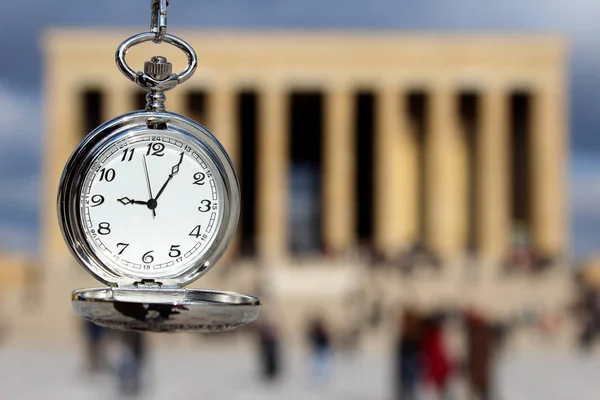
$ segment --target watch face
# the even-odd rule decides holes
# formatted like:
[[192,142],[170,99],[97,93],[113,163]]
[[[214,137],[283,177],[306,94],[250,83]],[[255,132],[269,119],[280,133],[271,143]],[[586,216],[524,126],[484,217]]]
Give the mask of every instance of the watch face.
[[100,151],[86,173],[79,195],[79,208],[83,231],[90,247],[101,262],[124,274],[145,279],[177,275],[202,261],[218,234],[224,218],[224,203],[227,199],[223,179],[209,153],[192,138],[166,130],[152,130],[144,129],[113,142]]

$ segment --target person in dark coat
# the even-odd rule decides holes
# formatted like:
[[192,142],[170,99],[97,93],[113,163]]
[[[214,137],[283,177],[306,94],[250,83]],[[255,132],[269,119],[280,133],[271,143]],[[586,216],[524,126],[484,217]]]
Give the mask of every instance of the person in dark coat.
[[490,400],[492,395],[492,383],[493,369],[496,341],[496,333],[494,327],[481,315],[473,311],[469,311],[466,317],[467,347],[467,375],[472,398],[479,400]]
[[125,350],[122,354],[123,358],[117,372],[118,372],[119,387],[122,394],[129,396],[136,396],[140,394],[142,387],[142,378],[145,360],[146,360],[146,338],[143,333],[132,331],[122,331],[121,336]]
[[83,327],[85,335],[86,345],[87,368],[89,373],[93,374],[98,372],[107,367],[107,365],[104,354],[104,345],[105,337],[109,330],[92,322],[85,320],[83,323]]
[[280,370],[280,362],[279,339],[276,327],[273,323],[265,319],[264,321],[259,324],[258,329],[261,369],[262,377],[268,381],[274,381],[279,376]]
[[395,379],[395,399],[400,400],[414,400],[418,399],[418,394],[419,384],[421,377],[421,346],[422,332],[421,319],[417,311],[411,308],[407,308],[404,312],[400,322],[395,354],[395,364],[396,368]]
[[316,377],[321,380],[326,380],[330,374],[331,342],[329,331],[322,318],[314,318],[309,324],[308,337],[312,354],[313,362],[313,371]]

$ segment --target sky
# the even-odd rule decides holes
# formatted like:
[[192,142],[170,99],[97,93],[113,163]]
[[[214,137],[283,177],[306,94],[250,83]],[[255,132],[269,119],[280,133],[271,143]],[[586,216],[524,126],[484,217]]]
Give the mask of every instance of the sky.
[[[285,29],[335,29],[421,31],[473,33],[531,32],[562,34],[570,45],[570,103],[572,162],[570,167],[571,189],[569,195],[573,226],[573,254],[580,256],[600,250],[600,1],[594,0],[371,0],[172,0],[169,9],[169,31],[176,34],[178,29],[190,28]],[[50,27],[81,26],[131,27],[131,34],[146,30],[149,23],[149,0],[2,0],[0,20],[0,53],[3,57],[0,67],[0,249],[33,252],[39,248],[39,203],[56,199],[40,199],[42,57],[40,45],[44,32]]]

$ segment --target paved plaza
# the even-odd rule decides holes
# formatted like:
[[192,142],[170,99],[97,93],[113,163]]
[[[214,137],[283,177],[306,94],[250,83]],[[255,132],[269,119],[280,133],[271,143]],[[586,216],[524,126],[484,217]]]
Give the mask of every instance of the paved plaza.
[[[182,399],[273,400],[277,399],[296,400],[328,399],[335,400],[381,400],[390,398],[390,360],[384,354],[337,355],[330,379],[326,384],[313,381],[305,362],[305,357],[299,353],[287,354],[285,368],[282,378],[278,383],[267,385],[258,379],[254,353],[249,350],[206,349],[202,344],[203,349],[177,350],[175,354],[163,350],[156,350],[150,355],[144,391],[138,398],[145,399]],[[42,351],[4,348],[0,350],[0,400],[73,399],[119,399],[114,377],[108,372],[95,377],[88,376],[83,369],[78,353],[47,349]],[[582,356],[574,354],[529,354],[505,355],[498,367],[498,387],[502,400],[563,400],[568,399],[597,400],[600,392],[600,356]],[[455,388],[455,399],[462,400],[466,396],[459,383]],[[110,355],[117,356],[118,349]]]

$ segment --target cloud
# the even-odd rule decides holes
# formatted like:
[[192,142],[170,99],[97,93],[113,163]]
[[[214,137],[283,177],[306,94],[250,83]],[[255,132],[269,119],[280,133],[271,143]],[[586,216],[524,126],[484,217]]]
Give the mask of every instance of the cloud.
[[0,197],[0,207],[20,212],[21,213],[31,213],[34,209],[37,213],[37,209],[40,203],[38,198],[40,193],[39,188],[40,187],[39,174],[36,172],[30,174],[24,179],[9,179],[4,178],[0,179],[0,190],[2,190]]
[[18,225],[0,225],[0,252],[7,251],[14,253],[34,253],[38,247],[38,241],[37,232],[33,232],[30,228]]
[[571,169],[570,204],[572,221],[573,243],[573,253],[579,257],[598,252],[600,247],[600,157],[594,153],[582,152],[578,152],[573,155]]
[[0,81],[0,156],[4,156],[18,150],[11,146],[17,145],[19,150],[25,148],[39,151],[41,105],[39,92],[28,92],[16,87],[11,87],[5,82]]
[[[571,196],[572,202],[571,204],[574,215],[589,218],[593,217],[600,218],[600,175],[597,180],[588,182],[589,183],[582,182],[572,185],[572,191]],[[599,227],[599,234],[600,232],[600,225]]]
[[571,199],[571,208],[576,216],[595,217],[600,218],[600,172],[595,178],[578,179],[571,183],[570,195]]
[[0,248],[17,251],[32,251],[36,249],[38,240],[39,199],[40,187],[40,125],[41,105],[39,93],[25,92],[0,81],[0,172],[0,240]]

